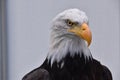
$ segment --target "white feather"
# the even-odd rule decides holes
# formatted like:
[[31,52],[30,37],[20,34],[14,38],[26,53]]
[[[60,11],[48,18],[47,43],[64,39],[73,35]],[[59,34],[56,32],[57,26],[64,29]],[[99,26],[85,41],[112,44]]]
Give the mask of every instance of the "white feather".
[[70,19],[70,20],[79,22],[81,24],[84,22],[86,22],[87,24],[88,20],[88,19],[85,13],[84,12],[77,9],[68,9],[70,10],[65,10],[65,11],[59,14],[53,19],[52,28],[50,44],[50,49],[47,57],[49,61],[50,59],[51,63],[51,67],[54,61],[60,62],[61,59],[65,57],[68,53],[69,52],[70,52],[70,56],[74,57],[75,54],[80,54],[80,56],[82,52],[85,54],[82,54],[86,57],[84,58],[90,58],[91,56],[91,54],[89,48],[88,49],[87,45],[84,40],[75,35],[74,34],[67,31],[70,27],[66,25],[67,24],[63,21],[66,19]]

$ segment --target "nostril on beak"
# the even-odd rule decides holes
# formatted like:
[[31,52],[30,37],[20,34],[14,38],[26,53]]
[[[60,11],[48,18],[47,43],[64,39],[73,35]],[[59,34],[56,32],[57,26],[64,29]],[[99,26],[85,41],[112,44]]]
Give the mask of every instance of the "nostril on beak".
[[82,30],[86,30],[84,27]]

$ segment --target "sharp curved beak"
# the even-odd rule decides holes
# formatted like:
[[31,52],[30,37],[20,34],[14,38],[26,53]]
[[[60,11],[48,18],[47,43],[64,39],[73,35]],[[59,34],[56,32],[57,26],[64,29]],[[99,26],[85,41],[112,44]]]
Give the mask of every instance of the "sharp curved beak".
[[80,26],[76,26],[72,28],[71,28],[67,31],[74,33],[81,38],[87,41],[88,45],[88,47],[91,43],[92,38],[92,34],[87,24],[85,23],[84,23]]

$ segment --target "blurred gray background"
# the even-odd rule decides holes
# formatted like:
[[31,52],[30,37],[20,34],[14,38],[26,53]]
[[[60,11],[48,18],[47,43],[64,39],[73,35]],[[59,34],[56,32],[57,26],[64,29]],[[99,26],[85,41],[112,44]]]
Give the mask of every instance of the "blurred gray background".
[[100,61],[103,64],[107,66],[111,70],[114,80],[119,80],[120,78],[120,64],[119,37],[120,17],[120,1],[118,0],[7,0],[7,28],[8,42],[7,40],[8,46],[8,80],[21,80],[21,79],[25,74],[41,65],[45,59],[47,52],[48,54],[49,45],[50,25],[51,20],[60,12],[66,9],[73,8],[77,8],[81,10],[85,11],[89,19],[90,27],[92,31],[93,37],[92,43],[90,47],[93,57]]

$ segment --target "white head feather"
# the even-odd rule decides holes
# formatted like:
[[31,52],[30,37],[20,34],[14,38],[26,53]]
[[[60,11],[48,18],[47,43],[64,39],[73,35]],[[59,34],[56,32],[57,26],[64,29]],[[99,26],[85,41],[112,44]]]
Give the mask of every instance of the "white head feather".
[[56,16],[53,20],[52,27],[51,38],[50,49],[47,57],[49,61],[50,59],[51,63],[51,64],[55,61],[57,61],[58,62],[68,54],[68,52],[70,52],[70,56],[74,57],[75,54],[80,54],[80,56],[83,52],[85,54],[82,54],[86,57],[84,58],[91,58],[91,54],[89,49],[85,41],[85,40],[82,39],[74,34],[67,31],[70,27],[66,24],[65,20],[69,19],[70,20],[75,22],[79,22],[77,23],[81,24],[85,22],[88,23],[88,19],[85,13],[84,12],[77,9],[69,9],[67,10],[66,10]]

